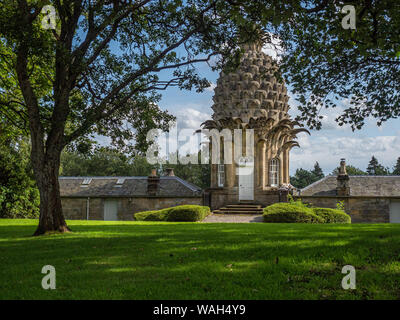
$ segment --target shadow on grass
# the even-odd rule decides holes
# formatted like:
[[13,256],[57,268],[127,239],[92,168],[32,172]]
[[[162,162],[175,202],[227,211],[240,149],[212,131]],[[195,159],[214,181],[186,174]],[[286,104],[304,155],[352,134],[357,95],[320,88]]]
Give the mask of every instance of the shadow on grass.
[[[400,226],[388,225],[303,225],[281,224],[225,224],[175,223],[85,223],[69,222],[74,233],[39,237],[26,237],[35,230],[35,225],[0,225],[1,298],[35,298],[162,299],[284,299],[397,298],[399,293]],[[355,266],[358,271],[359,290],[345,292],[340,285],[342,277],[341,268],[347,264]],[[42,266],[47,264],[55,266],[57,271],[57,289],[53,292],[42,290],[40,286]]]

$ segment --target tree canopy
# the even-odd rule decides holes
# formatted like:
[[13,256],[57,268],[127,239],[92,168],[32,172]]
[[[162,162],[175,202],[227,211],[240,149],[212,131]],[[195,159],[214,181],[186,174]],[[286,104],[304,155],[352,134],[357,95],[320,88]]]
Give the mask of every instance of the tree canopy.
[[[325,108],[336,108],[344,98],[348,102],[340,116],[336,119],[339,125],[349,124],[354,129],[361,129],[368,117],[375,118],[378,125],[391,118],[397,118],[400,114],[400,97],[399,93],[400,83],[400,2],[389,0],[370,0],[348,1],[325,0],[301,2],[309,4],[303,10],[299,10],[288,23],[280,26],[279,36],[282,41],[283,52],[282,69],[284,76],[300,103],[298,120],[304,121],[312,128],[321,128],[321,111]],[[343,27],[342,21],[351,18],[351,11],[342,11],[345,5],[352,5],[355,9],[354,13],[355,29]]]
[[400,157],[398,157],[397,161],[393,169],[393,170],[392,174],[395,175],[400,175]]
[[[263,1],[256,1],[190,0],[183,2],[179,0],[121,0],[111,1],[105,0],[91,1],[85,0],[59,1],[19,0],[10,2],[2,2],[0,6],[1,78],[0,102],[2,112],[9,122],[29,132],[32,146],[31,159],[36,182],[40,192],[40,219],[36,235],[51,231],[68,231],[62,212],[58,181],[61,152],[67,146],[74,143],[85,144],[96,133],[109,136],[121,148],[133,137],[132,129],[158,127],[164,130],[172,118],[155,107],[160,98],[159,92],[173,85],[181,89],[201,91],[211,84],[198,74],[194,64],[216,58],[214,68],[220,68],[227,61],[237,61],[240,53],[239,42],[258,36],[254,23],[266,24],[273,22],[274,11],[259,10],[265,5]],[[143,136],[136,137],[136,142],[145,143]]]
[[295,175],[291,177],[290,178],[290,183],[295,187],[298,189],[301,189],[321,179],[325,176],[318,162],[316,162],[313,170],[307,170],[302,168],[296,169]]
[[[352,165],[346,165],[346,168],[348,175],[366,175],[368,174],[364,171]],[[338,175],[340,167],[338,167],[331,173],[334,175]]]
[[389,169],[380,164],[375,156],[372,156],[372,157],[369,163],[366,171],[368,175],[388,175],[390,174]]
[[[304,121],[311,127],[320,127],[319,110],[323,107],[334,107],[341,98],[350,98],[351,104],[338,119],[339,124],[350,123],[353,128],[361,128],[367,116],[377,117],[378,123],[399,115],[399,11],[397,2],[367,0],[356,2],[357,30],[344,30],[340,23],[343,16],[340,11],[346,1],[216,0],[77,0],[65,1],[19,0],[0,2],[0,121],[30,136],[31,146],[31,163],[40,195],[40,218],[36,235],[51,231],[68,231],[62,212],[58,181],[62,150],[67,146],[82,151],[87,150],[97,134],[108,136],[118,149],[133,148],[140,151],[147,148],[144,131],[154,128],[166,129],[174,117],[157,107],[161,91],[173,86],[186,90],[202,91],[211,84],[195,68],[196,63],[208,63],[213,59],[212,69],[232,68],[236,66],[241,54],[240,44],[262,36],[269,42],[273,32],[281,39],[284,52],[281,65],[283,74],[301,103],[299,120]],[[136,145],[130,146],[133,137]]]

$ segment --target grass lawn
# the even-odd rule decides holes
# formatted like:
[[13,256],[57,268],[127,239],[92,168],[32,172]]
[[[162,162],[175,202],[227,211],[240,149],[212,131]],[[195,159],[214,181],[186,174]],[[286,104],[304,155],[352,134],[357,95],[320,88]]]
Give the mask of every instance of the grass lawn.
[[[74,232],[69,234],[32,237],[37,222],[33,220],[0,220],[0,299],[400,299],[400,225],[386,224],[324,225],[280,224],[253,223],[247,224],[129,222],[79,221],[67,221]],[[56,268],[57,290],[45,290],[41,288],[41,270],[44,265],[52,265]],[[342,290],[341,281],[344,276],[341,272],[342,266],[352,264],[357,270],[357,290]]]

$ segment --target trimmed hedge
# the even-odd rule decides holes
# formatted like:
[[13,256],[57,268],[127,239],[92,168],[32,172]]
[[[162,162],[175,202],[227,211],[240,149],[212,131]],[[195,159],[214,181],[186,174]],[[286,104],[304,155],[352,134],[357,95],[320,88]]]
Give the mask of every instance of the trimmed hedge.
[[166,219],[168,212],[169,208],[165,209],[157,210],[150,211],[140,212],[134,214],[134,219],[138,221],[166,221]]
[[265,222],[290,223],[351,223],[351,217],[343,211],[338,209],[324,208],[315,208],[309,207],[299,201],[288,203],[277,203],[264,208],[263,218]]
[[301,206],[297,204],[287,203],[276,203],[265,208],[263,215],[264,222],[283,223],[322,223],[325,221],[320,217],[315,214],[312,209],[305,206]]
[[170,208],[169,209],[167,216],[167,221],[186,221],[190,222],[201,221],[210,214],[210,208],[206,206],[188,205],[183,205],[179,206]]
[[192,205],[183,205],[179,206],[152,211],[148,211],[140,212],[134,214],[134,219],[138,221],[173,221],[190,222],[201,221],[210,214],[210,208],[206,206]]
[[314,213],[318,216],[324,219],[324,223],[351,223],[351,217],[343,211],[338,209],[324,208],[313,208]]

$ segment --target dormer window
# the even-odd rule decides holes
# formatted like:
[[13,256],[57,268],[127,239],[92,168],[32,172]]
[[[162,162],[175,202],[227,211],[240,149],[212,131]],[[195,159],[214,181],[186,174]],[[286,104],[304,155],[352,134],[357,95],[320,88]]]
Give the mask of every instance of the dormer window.
[[115,186],[113,187],[122,187],[123,183],[125,182],[125,178],[119,178],[117,181]]

